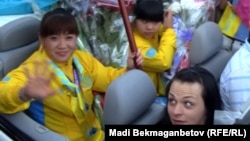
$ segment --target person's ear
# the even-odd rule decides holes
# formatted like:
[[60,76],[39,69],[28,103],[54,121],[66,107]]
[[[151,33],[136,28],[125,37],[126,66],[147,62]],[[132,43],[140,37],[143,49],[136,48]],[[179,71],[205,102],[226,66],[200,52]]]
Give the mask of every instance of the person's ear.
[[43,42],[43,38],[39,33],[38,35],[38,39],[41,44]]

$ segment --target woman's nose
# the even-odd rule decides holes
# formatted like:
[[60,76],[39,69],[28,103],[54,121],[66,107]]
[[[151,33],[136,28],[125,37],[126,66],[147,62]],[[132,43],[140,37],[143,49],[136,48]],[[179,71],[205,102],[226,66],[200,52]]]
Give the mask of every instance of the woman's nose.
[[62,48],[67,46],[66,41],[64,38],[60,38],[59,43],[59,47]]
[[182,114],[183,110],[183,107],[179,104],[178,104],[174,107],[173,112],[175,115],[179,115]]

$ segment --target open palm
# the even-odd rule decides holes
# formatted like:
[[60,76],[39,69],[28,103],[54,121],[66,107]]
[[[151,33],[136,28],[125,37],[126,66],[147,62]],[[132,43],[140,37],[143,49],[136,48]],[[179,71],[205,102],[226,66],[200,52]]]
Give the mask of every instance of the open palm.
[[34,99],[43,99],[48,97],[56,93],[56,90],[52,89],[50,86],[50,80],[55,76],[53,72],[49,72],[49,66],[48,62],[40,62],[36,61],[35,64],[36,64],[35,66],[33,75],[31,75],[31,71],[26,68],[24,68],[25,72],[26,75],[28,80],[26,85],[24,89],[24,92],[25,96]]

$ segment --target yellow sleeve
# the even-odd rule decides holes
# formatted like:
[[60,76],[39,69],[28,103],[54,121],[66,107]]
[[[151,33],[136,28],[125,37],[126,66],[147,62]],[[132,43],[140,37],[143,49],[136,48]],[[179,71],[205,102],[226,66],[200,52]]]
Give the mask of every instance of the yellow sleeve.
[[92,78],[93,82],[93,89],[94,91],[105,92],[110,83],[115,79],[126,72],[126,68],[118,69],[116,69],[112,67],[106,67],[93,56],[91,54],[87,53],[81,56],[84,56],[84,61],[83,59],[84,64],[84,68],[89,72]]
[[26,60],[18,67],[7,74],[0,82],[0,112],[5,113],[14,113],[28,109],[30,105],[30,102],[24,102],[20,99],[19,95],[19,91],[25,86],[27,82],[27,78],[25,75],[23,67],[25,66],[26,67],[30,70],[33,70],[32,63],[29,63],[35,58],[37,58],[38,51],[36,51]]
[[30,102],[23,102],[19,97],[19,92],[22,87],[24,87],[25,83],[26,83],[25,81],[27,80],[23,73],[21,68],[19,68],[14,70],[5,76],[0,82],[0,112],[5,113],[13,113],[25,110],[29,107]]
[[[166,71],[166,70],[171,68],[172,62],[176,48],[176,35],[174,31],[174,29],[166,29],[165,31],[161,33],[160,42],[158,45],[159,46],[152,46],[152,44],[146,39],[143,38],[138,35],[135,34],[135,39],[137,47],[141,50],[143,57],[144,57],[143,70],[147,71],[156,72],[161,72]],[[157,41],[152,41],[155,42],[159,42]]]

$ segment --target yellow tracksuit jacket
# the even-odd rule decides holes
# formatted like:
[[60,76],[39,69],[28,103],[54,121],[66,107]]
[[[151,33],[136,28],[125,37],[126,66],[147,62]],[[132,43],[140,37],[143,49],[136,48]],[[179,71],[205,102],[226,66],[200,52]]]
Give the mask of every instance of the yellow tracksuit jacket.
[[[93,98],[92,90],[101,92],[105,92],[109,84],[116,78],[125,72],[125,68],[120,70],[109,67],[105,67],[88,53],[84,51],[75,51],[73,55],[67,63],[63,64],[56,64],[47,71],[54,71],[53,67],[56,67],[63,72],[61,75],[66,75],[68,79],[72,82],[74,80],[72,70],[72,62],[77,62],[80,67],[80,74],[83,79],[81,83],[83,93],[81,93],[85,103],[85,112],[82,111],[79,103],[74,90],[69,89],[65,83],[60,79],[58,75],[55,78],[51,79],[51,87],[57,89],[59,93],[43,100],[36,100],[32,102],[25,102],[21,101],[18,94],[20,89],[25,86],[27,79],[23,70],[24,66],[33,72],[35,67],[39,67],[33,61],[37,59],[42,60],[48,57],[46,55],[42,50],[38,50],[22,64],[16,69],[7,74],[0,83],[0,112],[7,113],[14,113],[20,111],[27,110],[34,119],[43,125],[54,131],[67,136],[72,141],[104,141],[104,133],[101,129],[100,123],[97,119],[91,107],[92,107],[94,96]],[[74,86],[74,82],[70,84]]]
[[174,29],[170,28],[163,31],[163,30],[162,26],[160,29],[153,38],[149,39],[147,37],[147,39],[140,35],[140,34],[135,27],[132,27],[135,41],[137,48],[139,48],[140,49],[144,59],[143,68],[142,68],[150,77],[154,83],[156,87],[157,91],[157,95],[165,95],[165,88],[167,81],[163,78],[162,73],[165,71],[171,68],[172,64],[172,62],[176,49],[176,35],[174,31]]

